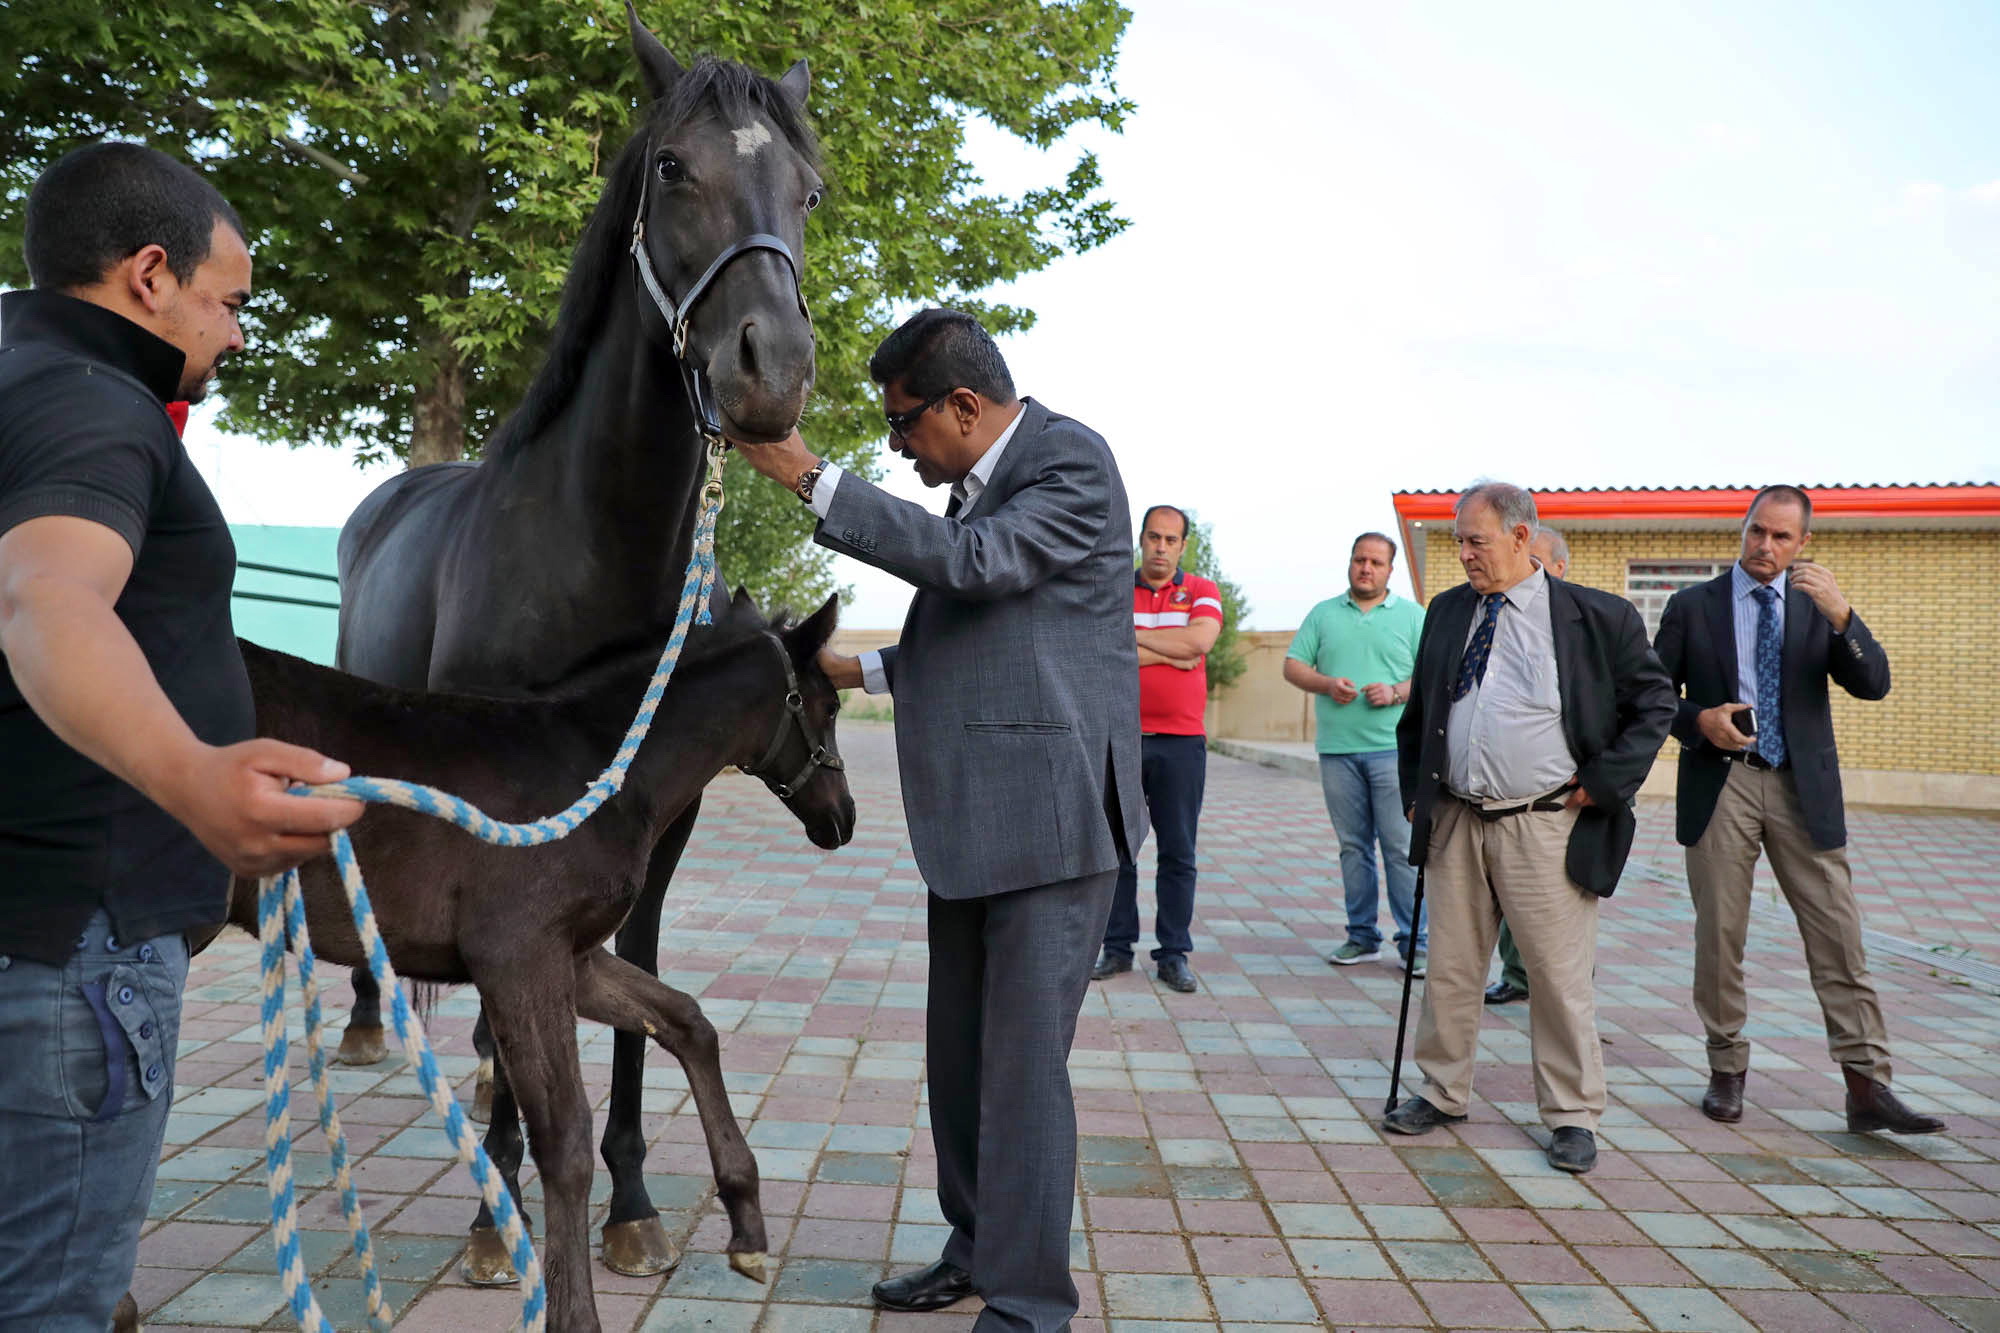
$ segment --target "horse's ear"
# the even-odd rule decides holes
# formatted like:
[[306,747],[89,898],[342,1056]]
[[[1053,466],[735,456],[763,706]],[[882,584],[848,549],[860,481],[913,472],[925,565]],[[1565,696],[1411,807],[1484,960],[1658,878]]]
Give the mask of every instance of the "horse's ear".
[[762,616],[746,586],[738,584],[730,604],[730,620],[735,623],[744,623],[748,621],[761,621]]
[[641,23],[632,0],[626,0],[632,42],[649,95],[654,102],[667,98],[683,72],[681,66],[655,35]]
[[839,596],[835,594],[830,596],[811,617],[786,632],[783,638],[795,664],[803,670],[830,640],[838,624],[839,612]]
[[802,108],[806,105],[810,84],[810,77],[807,60],[801,58],[778,81],[778,86],[796,106]]

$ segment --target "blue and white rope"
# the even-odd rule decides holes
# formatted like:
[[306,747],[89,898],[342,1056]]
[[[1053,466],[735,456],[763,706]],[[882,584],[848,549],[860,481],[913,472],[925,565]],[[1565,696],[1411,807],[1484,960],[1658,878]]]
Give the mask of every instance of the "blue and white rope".
[[[331,1144],[334,1176],[365,1285],[369,1323],[375,1333],[386,1333],[394,1321],[374,1263],[371,1238],[352,1182],[347,1147],[328,1082],[321,1039],[322,1016],[298,871],[262,880],[258,908],[262,956],[262,1008],[267,1104],[266,1163],[278,1273],[289,1308],[305,1333],[335,1333],[313,1296],[302,1258],[291,1164],[284,965],[287,937],[297,951],[310,1073],[319,1099],[319,1125]],[[714,533],[722,502],[720,448],[710,446],[710,473],[673,629],[630,728],[611,762],[569,809],[520,825],[497,820],[459,797],[415,783],[360,777],[301,791],[404,807],[447,820],[485,842],[506,847],[538,846],[566,837],[619,790],[655,716],[692,624],[707,624],[715,578]],[[545,1333],[547,1297],[542,1272],[521,1214],[439,1071],[433,1052],[394,972],[347,833],[333,833],[330,845],[369,969],[390,1003],[393,1028],[461,1161],[468,1166],[514,1263],[525,1296],[519,1328],[526,1333]]]

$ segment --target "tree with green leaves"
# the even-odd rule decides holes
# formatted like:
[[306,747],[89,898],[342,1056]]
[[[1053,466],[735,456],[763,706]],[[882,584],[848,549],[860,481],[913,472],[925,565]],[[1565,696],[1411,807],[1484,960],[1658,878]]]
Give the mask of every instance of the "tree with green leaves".
[[1206,666],[1208,692],[1211,698],[1222,694],[1246,671],[1248,662],[1239,641],[1245,619],[1252,609],[1240,586],[1225,576],[1214,542],[1211,525],[1201,521],[1190,510],[1189,529],[1182,560],[1183,568],[1215,582],[1223,605],[1223,625],[1207,657]]
[[[622,0],[466,0],[433,6],[324,0],[225,6],[186,0],[135,0],[101,9],[60,0],[0,0],[14,56],[0,68],[0,284],[22,285],[21,206],[36,175],[71,146],[105,136],[152,143],[200,166],[242,213],[256,253],[258,294],[245,318],[249,347],[228,366],[220,425],[275,444],[353,446],[362,460],[394,455],[415,464],[475,455],[535,372],[574,248],[641,97]],[[966,123],[976,115],[1043,149],[1086,121],[1116,129],[1130,109],[1112,82],[1118,42],[1131,15],[1115,0],[643,0],[640,17],[682,58],[708,52],[774,75],[802,56],[813,71],[810,111],[822,141],[830,191],[808,230],[804,284],[818,332],[818,384],[803,427],[816,449],[870,476],[882,428],[865,361],[899,309],[941,301],[980,310],[995,333],[1026,329],[1031,311],[977,302],[977,292],[1108,240],[1123,227],[1087,153],[1059,180],[1014,199],[991,196],[964,154]],[[832,589],[829,557],[806,543],[810,515],[772,486],[736,486],[720,534],[724,572],[764,600],[808,604]]]

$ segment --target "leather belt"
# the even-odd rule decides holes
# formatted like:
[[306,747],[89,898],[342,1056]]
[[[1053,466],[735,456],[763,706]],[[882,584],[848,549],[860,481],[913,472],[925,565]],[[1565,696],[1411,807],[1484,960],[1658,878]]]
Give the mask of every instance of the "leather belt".
[[1485,822],[1496,822],[1502,819],[1525,813],[1536,812],[1557,812],[1566,809],[1566,799],[1573,788],[1564,787],[1522,803],[1503,806],[1486,806],[1451,793],[1452,797],[1464,804],[1476,815]]
[[1773,764],[1756,751],[1750,750],[1723,751],[1724,758],[1730,762],[1739,763],[1756,771],[1781,771],[1791,766],[1788,758],[1784,763]]

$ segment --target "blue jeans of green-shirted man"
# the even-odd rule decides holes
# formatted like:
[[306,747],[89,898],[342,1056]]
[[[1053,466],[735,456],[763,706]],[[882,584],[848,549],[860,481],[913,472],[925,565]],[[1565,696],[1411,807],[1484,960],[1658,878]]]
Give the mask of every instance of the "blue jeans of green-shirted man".
[[1413,935],[1417,951],[1427,951],[1427,932],[1422,921],[1412,921],[1417,870],[1409,863],[1410,825],[1404,815],[1398,783],[1396,750],[1319,756],[1324,797],[1339,844],[1348,940],[1371,952],[1379,948],[1382,939],[1378,921],[1380,895],[1376,853],[1379,846],[1399,956],[1407,956]]
[[142,941],[118,940],[101,910],[90,919],[73,955],[61,966],[0,954],[0,1333],[105,1333],[118,1300],[130,1284],[166,1129],[189,954],[179,933]]

